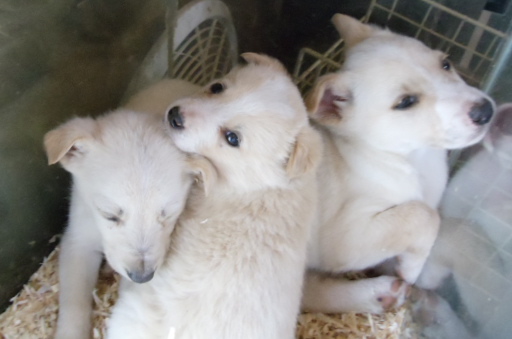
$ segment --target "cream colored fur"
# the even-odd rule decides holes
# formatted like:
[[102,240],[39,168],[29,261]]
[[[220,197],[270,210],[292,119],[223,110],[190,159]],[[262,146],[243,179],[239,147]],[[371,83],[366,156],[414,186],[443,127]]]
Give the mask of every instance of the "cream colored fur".
[[[172,248],[164,265],[149,284],[137,285],[125,281],[109,324],[108,339],[167,338],[172,330],[178,339],[263,339],[294,338],[296,319],[299,309],[307,245],[316,205],[316,170],[321,154],[321,138],[308,123],[307,114],[299,93],[282,66],[275,60],[265,56],[250,53],[242,55],[250,64],[238,68],[219,81],[225,87],[221,93],[213,94],[208,86],[202,93],[175,103],[182,114],[184,129],[169,129],[170,137],[180,149],[192,155],[203,164],[202,179],[193,189],[185,210],[180,218],[172,238]],[[236,131],[240,141],[239,147],[230,146],[226,139],[226,131]]]
[[184,80],[176,79],[163,79],[149,87],[133,95],[123,107],[135,111],[151,113],[163,116],[165,115],[167,109],[172,102],[179,98],[185,97],[195,93],[201,90],[201,87],[193,84]]
[[[477,125],[470,119],[469,112],[477,105],[490,99],[478,89],[468,86],[449,65],[442,53],[428,48],[419,41],[368,25],[341,14],[333,16],[333,22],[348,46],[346,60],[340,72],[321,77],[306,101],[312,118],[318,125],[323,137],[325,149],[319,172],[319,221],[310,248],[309,265],[312,270],[333,274],[370,268],[390,258],[397,258],[396,272],[397,278],[391,274],[355,282],[312,274],[308,275],[303,304],[305,309],[325,312],[354,311],[381,312],[403,301],[407,287],[399,278],[410,284],[414,283],[420,273],[438,232],[439,218],[436,209],[447,180],[446,149],[460,148],[476,143],[482,138],[487,129],[485,124]],[[408,96],[414,96],[416,101],[411,105],[403,104]]]
[[[97,118],[75,118],[47,133],[44,141],[50,165],[58,162],[72,174],[73,182],[69,220],[69,224],[62,239],[59,263],[59,314],[56,339],[90,339],[90,323],[93,291],[103,254],[111,266],[124,277],[128,278],[128,271],[148,278],[162,263],[168,249],[170,236],[178,216],[183,209],[195,169],[189,167],[184,154],[177,149],[166,134],[162,124],[163,119],[157,115],[122,109]],[[145,93],[154,93],[147,102],[138,99],[138,109],[142,111],[155,112],[158,106],[166,106],[177,98],[173,90],[177,84],[167,80],[155,86],[157,93],[148,88]]]

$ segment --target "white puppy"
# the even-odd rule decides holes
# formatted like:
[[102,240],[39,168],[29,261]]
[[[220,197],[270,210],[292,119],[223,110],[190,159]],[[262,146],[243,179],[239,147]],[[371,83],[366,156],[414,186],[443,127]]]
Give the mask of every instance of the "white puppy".
[[[306,102],[313,120],[318,124],[324,138],[325,152],[319,172],[320,212],[318,227],[311,245],[310,268],[332,274],[373,267],[395,257],[397,275],[411,285],[420,273],[438,232],[439,218],[436,209],[447,179],[446,150],[468,146],[482,139],[494,110],[494,104],[484,93],[466,84],[457,74],[444,54],[430,49],[417,40],[364,24],[345,15],[338,14],[333,17],[333,22],[345,41],[348,50],[343,68],[338,73],[326,75],[319,80]],[[306,309],[330,312],[349,311],[381,312],[403,299],[406,285],[391,275],[357,281],[348,281],[311,274],[307,282],[304,303]]]
[[[50,164],[59,163],[72,174],[73,184],[69,220],[69,224],[62,239],[59,266],[60,291],[59,296],[59,314],[56,339],[84,339],[90,337],[90,326],[93,288],[96,282],[99,268],[104,253],[109,264],[121,275],[140,284],[151,279],[156,269],[162,264],[170,242],[170,236],[178,216],[182,212],[192,179],[183,153],[177,150],[162,126],[163,116],[126,110],[119,110],[98,118],[75,118],[47,133],[44,141]],[[177,85],[167,80],[157,86],[159,96],[154,95],[145,105],[138,99],[138,108],[156,112],[155,106],[168,105],[176,96],[172,91],[165,94],[164,88],[171,90]]]
[[152,281],[145,285],[124,284],[109,325],[108,339],[144,339],[175,337],[181,339],[221,338],[226,339],[273,339],[294,338],[296,319],[299,309],[308,238],[315,213],[316,198],[315,171],[321,155],[321,138],[308,123],[307,114],[299,92],[280,63],[266,56],[249,53],[242,55],[250,64],[234,70],[223,79],[208,86],[202,94],[178,101],[169,111],[170,136],[178,148],[203,161],[202,183],[193,188],[186,208],[177,224],[165,266],[159,270]]
[[133,111],[144,112],[161,115],[163,118],[169,105],[176,100],[196,93],[201,90],[201,87],[180,79],[163,79],[156,83],[130,97],[127,103],[122,106],[125,108]]

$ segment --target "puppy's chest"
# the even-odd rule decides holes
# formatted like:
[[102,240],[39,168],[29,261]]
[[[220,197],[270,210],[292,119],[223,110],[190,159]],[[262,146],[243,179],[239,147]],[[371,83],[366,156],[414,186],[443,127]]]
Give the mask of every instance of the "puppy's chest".
[[195,305],[196,301],[223,295],[227,284],[233,289],[258,288],[279,277],[281,281],[298,278],[305,263],[308,229],[299,227],[286,219],[271,219],[250,213],[232,215],[220,212],[218,215],[199,213],[181,220],[176,227],[164,272],[159,279],[167,288],[169,300],[187,300]]
[[375,159],[361,158],[353,162],[350,166],[349,174],[346,178],[346,182],[352,192],[353,195],[373,196],[377,198],[382,198],[399,203],[410,200],[423,200],[423,190],[422,181],[419,172],[413,165],[406,161],[401,159]]
[[240,265],[255,263],[260,258],[283,255],[291,250],[295,252],[301,251],[307,241],[308,227],[307,220],[300,220],[293,209],[289,210],[282,204],[269,204],[265,201],[254,201],[244,204],[237,204],[233,202],[229,203],[202,204],[186,211],[177,226],[173,240],[175,244],[176,251],[195,257],[198,262],[206,262],[210,265],[219,265],[227,260]]

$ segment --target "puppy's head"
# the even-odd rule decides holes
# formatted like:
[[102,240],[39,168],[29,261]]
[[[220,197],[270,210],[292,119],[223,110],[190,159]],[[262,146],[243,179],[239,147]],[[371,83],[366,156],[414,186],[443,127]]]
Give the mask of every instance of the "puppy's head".
[[176,102],[168,109],[167,120],[169,133],[176,146],[184,152],[200,155],[210,160],[217,172],[219,180],[236,187],[238,191],[260,189],[266,187],[279,186],[289,182],[293,178],[310,171],[316,166],[320,145],[317,134],[308,124],[306,111],[299,92],[284,68],[278,61],[267,56],[251,53],[242,55],[248,64],[234,70],[221,80],[217,80],[206,86],[202,93]]
[[72,227],[92,227],[96,224],[102,236],[103,247],[107,260],[116,271],[135,282],[142,283],[151,279],[156,269],[162,264],[170,242],[170,235],[177,219],[183,209],[192,178],[191,173],[195,170],[188,167],[184,154],[176,149],[165,133],[158,118],[147,115],[121,110],[96,119],[87,118],[76,118],[47,133],[44,142],[50,164],[60,162],[65,169],[72,173],[74,189],[71,213],[78,214],[71,216],[71,220],[79,220]]
[[348,49],[345,64],[340,72],[321,77],[306,100],[311,117],[320,124],[327,126],[332,132],[355,141],[367,142],[381,149],[406,153],[419,147],[430,146],[450,149],[464,147],[475,143],[482,139],[495,108],[493,101],[481,91],[466,84],[459,76],[443,53],[428,48],[419,41],[362,23],[345,15],[338,14],[333,17],[333,22],[345,41]]

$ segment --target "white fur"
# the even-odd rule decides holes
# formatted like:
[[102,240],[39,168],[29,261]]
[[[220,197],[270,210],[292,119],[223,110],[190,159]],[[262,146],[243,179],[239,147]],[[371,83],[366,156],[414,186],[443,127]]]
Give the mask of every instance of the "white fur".
[[166,114],[166,110],[172,102],[179,98],[185,97],[195,93],[202,89],[201,87],[180,79],[164,79],[133,95],[123,107],[130,110],[150,113],[160,115],[163,117]]
[[[191,172],[185,162],[185,155],[177,149],[166,134],[162,124],[162,119],[155,115],[127,110],[119,110],[97,118],[75,118],[47,133],[45,137],[45,145],[50,163],[60,162],[64,168],[72,174],[73,182],[69,220],[69,224],[62,239],[59,266],[60,291],[59,296],[59,314],[56,339],[89,339],[93,288],[95,284],[103,253],[111,267],[127,279],[128,271],[148,276],[162,264],[169,245],[170,236],[178,216],[183,209],[192,179]],[[155,111],[155,106],[168,105],[176,97],[171,91],[144,103],[138,100],[138,110]],[[167,80],[164,85],[158,84],[159,93],[163,94],[162,86],[167,86],[170,91],[173,87]]]
[[[318,123],[326,146],[318,177],[320,202],[318,227],[311,245],[309,265],[312,269],[334,273],[370,268],[392,258],[398,258],[397,275],[411,285],[416,281],[436,237],[439,225],[439,218],[436,209],[445,186],[447,177],[446,150],[470,145],[480,140],[487,129],[486,125],[474,125],[469,116],[470,109],[485,98],[490,100],[484,93],[468,85],[452,70],[443,69],[443,54],[428,48],[419,41],[363,24],[352,18],[337,14],[333,20],[349,48],[344,66],[340,72],[322,77],[307,100],[312,119]],[[382,277],[350,284],[338,279],[326,279],[324,284],[319,283],[315,275],[308,277],[304,307],[311,310],[324,311],[359,311],[380,312],[399,303],[407,289],[394,278],[388,276],[387,293],[382,286]],[[419,100],[417,104],[402,110],[394,108],[406,95],[415,95]],[[328,306],[323,300],[329,300]]]
[[[114,309],[109,325],[108,339],[148,338],[166,339],[172,327],[179,339],[221,338],[226,339],[272,339],[293,338],[299,306],[310,226],[314,216],[316,199],[315,172],[321,150],[320,138],[308,124],[306,111],[296,87],[277,61],[261,55],[244,54],[250,65],[236,69],[220,81],[227,87],[221,94],[211,94],[208,86],[203,93],[177,102],[184,119],[184,130],[170,130],[170,136],[179,148],[193,155],[202,166],[202,183],[193,187],[187,206],[178,223],[172,241],[172,247],[165,265],[148,284],[136,286],[128,282],[122,287],[120,300]],[[228,145],[223,132],[228,129],[238,131],[241,141],[239,148]]]

